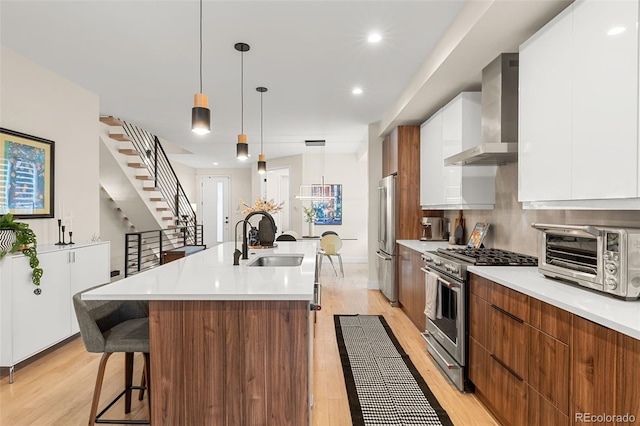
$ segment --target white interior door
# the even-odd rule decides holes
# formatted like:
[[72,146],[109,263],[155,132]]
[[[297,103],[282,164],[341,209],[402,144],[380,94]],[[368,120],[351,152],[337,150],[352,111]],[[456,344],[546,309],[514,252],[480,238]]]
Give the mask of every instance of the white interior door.
[[204,244],[208,247],[212,247],[226,241],[230,241],[230,203],[229,186],[230,180],[229,176],[201,176],[201,208],[200,215],[203,226],[203,235]]

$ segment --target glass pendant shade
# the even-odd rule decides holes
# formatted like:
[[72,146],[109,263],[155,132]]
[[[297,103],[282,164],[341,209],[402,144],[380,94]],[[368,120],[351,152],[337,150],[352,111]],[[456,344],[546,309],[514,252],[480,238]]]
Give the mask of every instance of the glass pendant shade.
[[257,165],[257,170],[259,174],[263,174],[266,173],[266,158],[264,154],[260,154],[259,157],[259,159]]
[[197,134],[205,134],[210,133],[210,111],[208,108],[208,96],[200,93],[194,95],[194,106],[192,109],[192,131]]
[[241,160],[242,161],[246,160],[248,157],[248,149],[247,138],[245,134],[239,134],[238,136],[237,151],[237,159]]

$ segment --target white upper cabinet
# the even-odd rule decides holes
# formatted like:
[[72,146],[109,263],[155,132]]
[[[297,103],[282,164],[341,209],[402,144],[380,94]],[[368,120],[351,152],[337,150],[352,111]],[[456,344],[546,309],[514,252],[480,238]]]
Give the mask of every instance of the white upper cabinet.
[[525,202],[525,207],[558,208],[640,208],[638,140],[638,1],[619,1],[577,0],[522,45],[520,49],[519,138],[519,201]]
[[571,6],[561,13],[521,46],[519,57],[519,131],[518,154],[519,201],[552,200],[566,200],[571,198],[571,186],[572,94],[571,78],[572,70],[571,48],[572,42],[572,23]]
[[422,206],[444,204],[444,190],[443,149],[442,136],[443,138],[442,110],[439,110],[427,121],[421,125],[420,136],[420,151],[421,155],[420,174],[420,202]]
[[572,199],[615,198],[638,197],[638,189],[638,1],[595,1],[576,2],[573,7],[573,29],[574,39],[573,96]]
[[462,92],[434,115],[421,126],[421,204],[423,208],[438,209],[493,209],[495,202],[495,182],[496,166],[487,165],[480,166],[460,165],[444,166],[444,159],[472,147],[479,145],[481,141],[481,92]]

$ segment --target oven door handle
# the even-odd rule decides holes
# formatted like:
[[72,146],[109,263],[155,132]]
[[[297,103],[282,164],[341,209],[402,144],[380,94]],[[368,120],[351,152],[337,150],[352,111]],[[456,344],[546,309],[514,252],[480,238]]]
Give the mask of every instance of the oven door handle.
[[531,225],[532,227],[541,231],[547,231],[547,230],[559,232],[564,234],[568,233],[578,235],[587,235],[597,237],[601,237],[601,230],[589,225],[584,226],[576,225],[543,224],[539,223],[532,223]]
[[446,367],[448,369],[455,369],[459,367],[455,364],[452,364],[447,361],[434,346],[427,338],[426,340],[426,336],[423,335],[424,340],[425,338],[426,344],[430,346],[433,352],[435,352],[438,356],[438,357]]
[[[443,279],[441,275],[436,273],[438,276],[438,280],[449,288],[454,290],[459,289],[460,285],[456,283],[452,283],[444,279]],[[428,273],[432,272],[431,270],[427,269],[423,266],[421,269],[424,273]]]

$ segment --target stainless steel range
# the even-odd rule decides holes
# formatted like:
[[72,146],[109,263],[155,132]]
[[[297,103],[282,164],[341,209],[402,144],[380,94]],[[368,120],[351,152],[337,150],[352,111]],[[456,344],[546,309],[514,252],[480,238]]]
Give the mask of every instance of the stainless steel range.
[[426,341],[428,351],[446,376],[462,391],[471,391],[467,370],[468,354],[466,349],[468,342],[468,283],[467,269],[468,265],[489,266],[537,266],[537,258],[530,256],[503,250],[479,248],[447,248],[423,254],[426,290],[427,296],[425,313],[427,317],[426,330],[423,336]]

